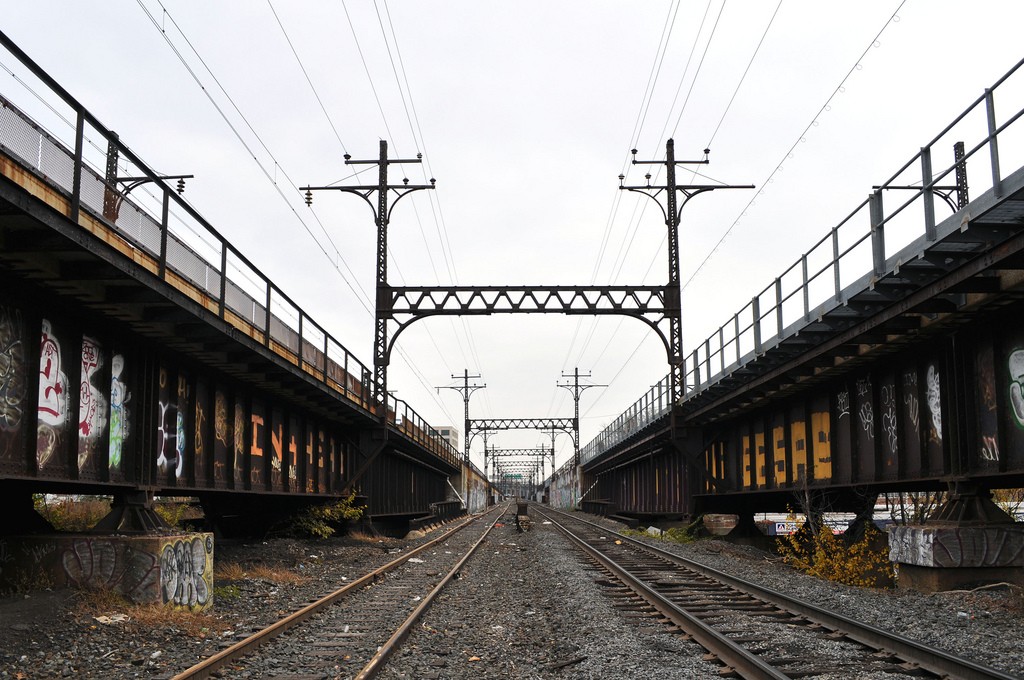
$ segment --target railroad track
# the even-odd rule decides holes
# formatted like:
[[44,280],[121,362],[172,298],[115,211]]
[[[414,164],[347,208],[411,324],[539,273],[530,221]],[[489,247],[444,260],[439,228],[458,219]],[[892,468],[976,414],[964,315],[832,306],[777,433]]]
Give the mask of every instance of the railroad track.
[[605,576],[597,582],[616,600],[615,606],[629,616],[656,617],[707,649],[706,660],[720,662],[722,676],[781,679],[821,676],[838,677],[935,677],[974,680],[1011,680],[1015,677],[949,654],[728,575],[638,541],[581,518],[534,505],[535,509],[575,543]]
[[437,595],[457,573],[509,507],[504,504],[483,515],[465,520],[437,538],[368,573],[352,582],[174,676],[173,680],[198,680],[206,678],[263,677],[286,677],[292,679],[334,677],[369,678],[375,674]]

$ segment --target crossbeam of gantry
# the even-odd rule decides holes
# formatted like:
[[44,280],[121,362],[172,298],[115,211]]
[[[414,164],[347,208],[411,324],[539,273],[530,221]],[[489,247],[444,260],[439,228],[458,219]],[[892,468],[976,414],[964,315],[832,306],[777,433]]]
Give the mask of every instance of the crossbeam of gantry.
[[576,420],[572,418],[511,418],[507,419],[474,419],[467,421],[469,425],[468,432],[473,433],[488,431],[494,431],[520,429],[533,429],[537,430],[550,429],[574,432],[576,428]]
[[397,324],[396,331],[392,334],[385,355],[376,357],[375,362],[387,364],[395,341],[401,332],[415,321],[432,316],[461,316],[472,315],[549,313],[556,314],[623,315],[639,319],[655,330],[671,356],[671,346],[662,322],[679,316],[679,290],[670,286],[505,286],[400,287],[381,285],[377,293],[378,316]]
[[390,305],[386,309],[391,315],[410,314],[424,315],[433,314],[450,314],[457,315],[514,312],[610,314],[647,314],[664,315],[666,308],[666,286],[632,286],[622,287],[600,286],[583,287],[543,286],[458,286],[454,287],[389,287]]
[[551,456],[554,452],[552,448],[510,448],[508,449],[488,449],[485,453],[488,458],[511,457],[540,457]]

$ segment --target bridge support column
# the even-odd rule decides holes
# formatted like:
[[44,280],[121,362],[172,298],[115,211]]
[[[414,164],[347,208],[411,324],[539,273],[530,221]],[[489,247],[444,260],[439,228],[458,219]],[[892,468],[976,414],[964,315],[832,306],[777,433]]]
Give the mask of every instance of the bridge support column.
[[132,491],[115,494],[110,512],[98,522],[94,529],[97,533],[124,534],[134,535],[158,532],[169,530],[168,524],[153,510],[153,493],[144,491]]
[[989,491],[967,484],[955,484],[949,499],[935,514],[935,519],[924,525],[895,527],[889,531],[890,559],[899,564],[898,587],[931,592],[1002,582],[1024,584],[1024,523],[1017,522],[993,502]]
[[6,561],[0,574],[0,589],[61,587],[114,592],[136,604],[158,604],[177,609],[204,610],[213,605],[213,561],[214,539],[212,533],[156,535],[152,534],[129,536],[121,535],[75,534],[54,533],[5,537]]

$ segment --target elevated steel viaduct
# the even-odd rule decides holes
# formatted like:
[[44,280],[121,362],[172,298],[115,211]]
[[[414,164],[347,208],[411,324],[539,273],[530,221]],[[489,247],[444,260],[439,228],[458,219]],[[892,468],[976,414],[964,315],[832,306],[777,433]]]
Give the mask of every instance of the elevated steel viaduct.
[[[149,507],[153,495],[198,497],[208,517],[221,526],[263,527],[293,509],[356,494],[374,519],[423,517],[455,498],[450,478],[469,491],[468,504],[480,507],[489,493],[481,472],[463,462],[457,452],[407,404],[390,396],[385,404],[372,398],[372,372],[266,277],[180,197],[168,179],[155,172],[39,68],[35,73],[68,109],[77,129],[75,148],[67,148],[0,96],[0,504],[7,519],[1,531],[14,534],[44,528],[32,508],[32,494],[45,492],[113,494],[116,509],[97,529],[113,531],[144,531],[159,522]],[[32,62],[5,38],[5,46],[28,65]]]
[[[577,487],[587,509],[642,518],[692,518],[702,513],[737,513],[748,523],[755,512],[788,510],[800,497],[815,499],[820,507],[868,514],[878,492],[949,489],[951,499],[936,518],[956,523],[1004,524],[1010,519],[988,500],[990,489],[1024,487],[1024,169],[1004,172],[1005,158],[1021,161],[1021,109],[996,107],[1000,94],[1023,85],[1020,63],[965,110],[806,253],[686,357],[683,399],[673,404],[666,379],[635,403],[582,450],[580,471],[563,466],[550,481],[553,501],[572,504]],[[1023,545],[1019,525],[1012,530],[1012,558],[1019,568]]]

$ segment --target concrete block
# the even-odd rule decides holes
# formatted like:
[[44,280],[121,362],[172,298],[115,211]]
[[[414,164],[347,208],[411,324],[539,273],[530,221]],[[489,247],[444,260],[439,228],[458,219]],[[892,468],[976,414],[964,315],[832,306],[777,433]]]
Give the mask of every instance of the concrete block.
[[158,604],[197,611],[211,607],[213,600],[213,572],[214,542],[212,532],[173,535],[145,536],[66,535],[62,534],[0,537],[0,589],[63,587],[113,591],[132,602],[142,604]]
[[981,526],[904,526],[892,527],[889,532],[890,558],[893,562],[923,567],[954,568],[1024,567],[1024,524]]

